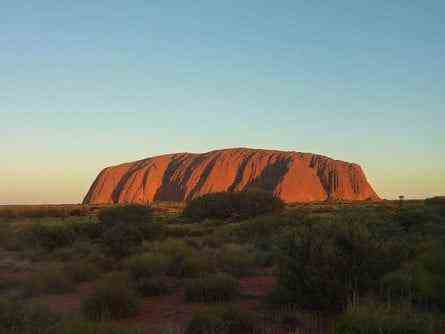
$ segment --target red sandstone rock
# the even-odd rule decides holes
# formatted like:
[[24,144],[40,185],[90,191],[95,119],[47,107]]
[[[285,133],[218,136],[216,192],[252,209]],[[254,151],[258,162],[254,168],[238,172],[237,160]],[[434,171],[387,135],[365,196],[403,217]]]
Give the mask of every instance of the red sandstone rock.
[[106,168],[100,173],[94,182],[84,200],[84,204],[137,203],[148,203],[154,201],[186,201],[208,193],[222,191],[238,191],[255,188],[271,191],[287,203],[332,200],[378,200],[379,198],[370,185],[359,165],[332,159],[324,156],[307,153],[290,152],[242,148],[210,151],[202,154],[182,153],[164,155]]

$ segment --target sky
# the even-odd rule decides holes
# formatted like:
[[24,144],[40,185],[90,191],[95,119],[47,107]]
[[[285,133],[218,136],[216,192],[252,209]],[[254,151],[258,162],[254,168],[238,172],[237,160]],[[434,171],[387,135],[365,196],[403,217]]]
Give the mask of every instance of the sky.
[[97,174],[103,167],[165,153],[182,152],[199,152],[228,147],[267,148],[317,153],[360,164],[377,193],[384,198],[421,198],[445,194],[445,2],[441,0],[309,1],[286,0],[276,1],[249,0],[205,1],[136,0],[128,1],[61,0],[8,1],[0,1],[0,204],[80,203]]

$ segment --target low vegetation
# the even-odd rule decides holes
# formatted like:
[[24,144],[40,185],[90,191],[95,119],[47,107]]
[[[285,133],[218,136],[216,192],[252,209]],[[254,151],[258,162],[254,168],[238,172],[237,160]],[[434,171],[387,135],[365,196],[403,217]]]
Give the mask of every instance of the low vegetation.
[[196,220],[202,220],[210,218],[214,218],[225,219],[229,218],[236,219],[245,219],[267,213],[279,211],[284,208],[284,204],[279,198],[268,192],[262,191],[244,191],[242,192],[227,192],[211,193],[197,198],[189,202],[185,208],[183,213],[185,217]]
[[10,300],[2,298],[4,299],[0,299],[0,333],[40,334],[49,332],[59,321],[59,317],[50,311],[46,305],[35,303],[30,303],[24,304],[18,300]]
[[186,282],[185,293],[186,300],[190,302],[214,302],[218,303],[230,301],[238,296],[240,290],[238,281],[234,278],[227,274],[220,273],[218,274],[210,275],[195,279],[191,279]]
[[191,320],[186,329],[185,334],[206,334],[210,333],[221,334],[236,334],[251,333],[254,331],[256,318],[252,312],[230,305],[228,306],[224,306],[209,308],[204,310],[198,311],[194,313]]
[[136,314],[140,306],[140,300],[135,292],[131,287],[128,277],[125,273],[112,273],[97,283],[96,287],[92,294],[85,298],[82,304],[82,310],[85,317],[90,320],[106,320],[127,318]]
[[[163,214],[145,205],[113,206],[101,210],[78,207],[65,208],[66,214],[26,211],[0,212],[0,333],[129,333],[265,333],[283,330],[302,333],[355,334],[433,334],[445,332],[445,222],[442,198],[419,201],[350,204],[346,203],[299,205],[285,207],[268,193],[244,192],[239,194],[221,193],[208,195],[189,202],[183,212]],[[153,318],[131,325],[153,312]],[[57,302],[69,300],[63,307],[59,311]]]

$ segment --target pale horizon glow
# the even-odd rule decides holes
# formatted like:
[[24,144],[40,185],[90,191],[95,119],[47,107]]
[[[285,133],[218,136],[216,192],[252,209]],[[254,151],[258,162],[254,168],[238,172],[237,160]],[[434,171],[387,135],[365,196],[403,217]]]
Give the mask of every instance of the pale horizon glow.
[[99,2],[42,0],[19,4],[11,2],[0,7],[0,74],[0,204],[41,204],[80,203],[100,170],[104,167],[166,153],[206,151],[233,147],[245,147],[310,152],[360,164],[373,188],[383,198],[394,199],[401,195],[408,199],[445,196],[445,2],[436,0],[426,3],[376,0],[371,5],[351,0],[328,4],[285,0],[278,3],[263,1],[190,2],[174,1],[151,2],[135,0],[132,4],[111,0],[103,7]]

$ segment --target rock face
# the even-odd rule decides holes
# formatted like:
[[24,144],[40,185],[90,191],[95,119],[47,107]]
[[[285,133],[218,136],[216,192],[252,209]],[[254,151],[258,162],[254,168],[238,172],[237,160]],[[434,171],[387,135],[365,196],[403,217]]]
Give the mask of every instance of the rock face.
[[183,153],[163,155],[106,168],[99,174],[84,199],[84,204],[139,203],[147,203],[155,201],[186,201],[211,192],[228,191],[240,191],[248,189],[261,189],[273,192],[287,203],[332,200],[378,200],[379,198],[368,182],[360,166],[356,164],[340,161],[316,154],[242,148],[210,151],[202,154]]

